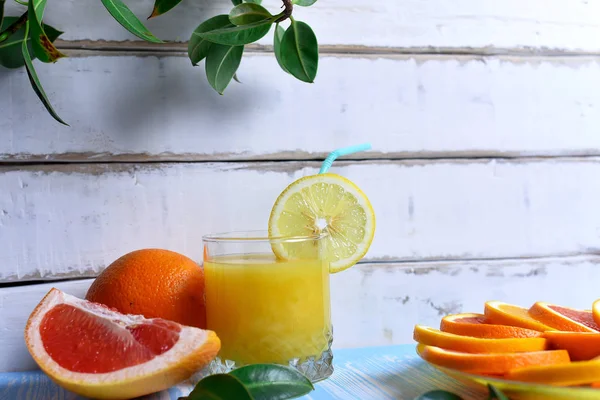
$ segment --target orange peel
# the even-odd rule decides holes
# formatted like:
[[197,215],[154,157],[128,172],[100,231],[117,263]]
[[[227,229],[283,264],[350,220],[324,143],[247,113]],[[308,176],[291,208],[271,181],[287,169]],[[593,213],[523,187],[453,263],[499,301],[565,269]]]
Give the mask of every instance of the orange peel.
[[414,340],[422,344],[434,346],[446,349],[468,353],[508,353],[538,351],[545,350],[547,347],[545,338],[512,338],[490,339],[478,338],[458,335],[440,331],[436,329],[420,325],[416,325],[413,334]]

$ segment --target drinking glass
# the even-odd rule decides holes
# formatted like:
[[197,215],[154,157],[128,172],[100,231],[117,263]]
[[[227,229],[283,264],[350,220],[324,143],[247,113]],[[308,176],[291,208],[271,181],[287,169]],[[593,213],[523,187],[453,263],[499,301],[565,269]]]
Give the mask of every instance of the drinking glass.
[[[271,363],[293,366],[314,382],[325,379],[333,373],[331,344],[333,340],[331,318],[329,264],[320,255],[323,236],[289,237],[270,237],[265,231],[251,231],[208,235],[203,237],[207,328],[216,332],[222,342],[219,355],[208,367],[208,373],[225,373],[245,365],[264,363]],[[304,254],[301,258],[287,257],[283,259],[274,254]],[[308,245],[312,251],[306,251]]]

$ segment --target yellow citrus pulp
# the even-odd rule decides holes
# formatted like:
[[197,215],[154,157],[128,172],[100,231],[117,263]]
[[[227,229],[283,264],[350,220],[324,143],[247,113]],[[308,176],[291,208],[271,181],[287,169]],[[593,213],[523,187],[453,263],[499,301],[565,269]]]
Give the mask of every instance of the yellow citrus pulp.
[[297,243],[275,243],[272,248],[277,257],[283,259],[314,259],[318,253],[321,259],[329,261],[331,273],[337,273],[353,266],[366,254],[373,240],[376,224],[374,210],[369,200],[356,184],[344,177],[331,173],[323,173],[298,179],[288,186],[275,201],[269,220],[269,236],[276,237],[323,235],[323,239],[318,241],[319,245],[309,241]]

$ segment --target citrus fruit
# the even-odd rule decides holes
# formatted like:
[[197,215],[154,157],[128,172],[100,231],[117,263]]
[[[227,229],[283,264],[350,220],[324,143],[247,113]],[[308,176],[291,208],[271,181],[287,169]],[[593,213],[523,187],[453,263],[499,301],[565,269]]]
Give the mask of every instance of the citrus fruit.
[[103,305],[80,299],[53,288],[45,296],[31,314],[25,327],[25,339],[29,352],[42,370],[54,381],[68,390],[83,396],[104,399],[120,399],[136,397],[166,389],[188,378],[215,358],[220,348],[220,341],[214,332],[186,326],[162,319],[147,319],[139,315],[124,315]]
[[509,353],[522,352],[541,351],[546,349],[546,339],[542,338],[513,338],[487,339],[456,335],[451,333],[444,332],[428,327],[416,325],[414,331],[414,340],[422,344],[429,345],[441,348],[468,353]]
[[531,366],[511,370],[506,376],[507,379],[524,382],[540,383],[558,386],[570,386],[591,384],[598,382],[600,375],[600,363],[596,359],[591,361],[577,361],[555,365],[539,366]]
[[529,314],[527,309],[514,305],[498,301],[489,301],[485,303],[484,314],[489,321],[494,324],[513,326],[534,330],[542,332],[554,329],[536,320]]
[[346,269],[357,263],[367,252],[373,240],[376,225],[374,211],[368,198],[353,182],[337,174],[323,173],[298,179],[289,185],[276,199],[269,218],[269,234],[272,238],[323,235],[320,246],[315,246],[313,241],[290,243],[275,241],[272,247],[275,254],[279,259],[310,258],[320,257],[330,262],[330,272],[335,273]]
[[502,375],[518,367],[523,367],[533,365],[548,365],[566,363],[570,361],[567,351],[563,350],[553,350],[513,353],[474,354],[447,350],[433,346],[428,346],[420,344],[417,349],[420,356],[425,360],[431,363],[439,366],[476,374],[497,375]]
[[594,332],[598,333],[598,327],[594,321],[592,312],[554,305],[543,302],[536,302],[528,311],[529,315],[546,325],[561,331],[586,332]]
[[206,316],[204,294],[204,271],[197,263],[183,255],[172,251],[160,249],[140,249],[124,255],[109,265],[93,282],[86,295],[86,300],[107,305],[125,314],[143,315],[147,318],[161,318],[173,321],[183,325],[206,328]]
[[454,314],[443,317],[440,324],[440,330],[446,332],[464,336],[468,336],[480,338],[494,339],[498,338],[519,338],[542,337],[543,334],[541,332],[529,329],[504,325],[491,324],[483,314],[467,313],[461,314]]
[[592,306],[592,314],[593,318],[596,323],[596,324],[600,325],[600,299],[599,299],[595,301],[594,302]]
[[582,332],[570,332],[550,331],[544,333],[544,337],[547,339],[549,348],[554,349],[563,349],[568,351],[572,361],[581,361],[590,360],[596,357],[600,356],[600,333]]

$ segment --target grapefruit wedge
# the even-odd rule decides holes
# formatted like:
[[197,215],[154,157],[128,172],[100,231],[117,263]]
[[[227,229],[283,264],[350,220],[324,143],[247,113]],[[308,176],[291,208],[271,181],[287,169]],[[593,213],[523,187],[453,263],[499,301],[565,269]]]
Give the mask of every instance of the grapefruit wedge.
[[459,335],[490,339],[509,338],[519,338],[542,337],[543,333],[538,331],[524,328],[505,325],[491,324],[483,314],[469,313],[453,314],[443,317],[440,324],[441,331]]
[[549,331],[544,333],[544,336],[547,340],[550,349],[561,349],[568,350],[571,361],[586,361],[600,356],[600,333],[584,332],[573,332]]
[[214,332],[186,326],[162,319],[147,319],[142,316],[122,314],[105,306],[80,299],[54,288],[48,292],[29,317],[25,330],[25,339],[29,352],[42,370],[59,385],[79,395],[100,399],[117,399],[132,398],[164,390],[187,379],[215,358],[220,348],[220,341]]
[[542,323],[560,331],[583,332],[590,332],[599,333],[598,329],[600,329],[594,320],[592,311],[575,309],[551,304],[543,302],[536,302],[528,311],[529,315]]
[[474,354],[442,349],[438,347],[419,344],[417,346],[417,353],[427,362],[443,367],[475,374],[496,375],[503,375],[516,368],[530,366],[549,366],[555,364],[563,364],[571,362],[567,350],[551,350],[515,353],[502,353]]
[[536,320],[529,314],[528,310],[519,306],[506,303],[499,301],[489,301],[485,303],[484,314],[487,320],[493,324],[513,326],[543,332],[553,330],[555,329]]

